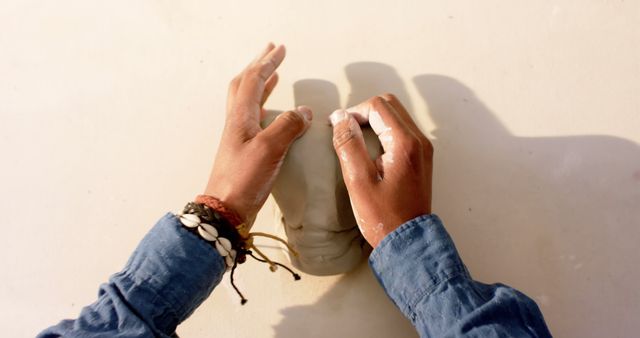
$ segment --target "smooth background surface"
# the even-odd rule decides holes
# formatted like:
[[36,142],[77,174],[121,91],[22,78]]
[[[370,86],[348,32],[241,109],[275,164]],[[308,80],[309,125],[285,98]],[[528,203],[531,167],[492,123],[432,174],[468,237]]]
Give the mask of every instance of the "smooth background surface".
[[[288,45],[288,56],[280,72],[282,80],[267,107],[283,110],[326,92],[326,110],[344,106],[382,91],[393,91],[404,100],[435,145],[434,210],[443,218],[472,274],[483,282],[506,282],[537,300],[553,333],[559,337],[637,337],[640,302],[638,254],[640,211],[640,5],[635,1],[255,1],[78,1],[3,1],[0,5],[0,127],[2,235],[0,239],[0,291],[3,337],[27,337],[60,319],[77,316],[82,306],[95,300],[98,285],[121,268],[145,231],[166,211],[177,210],[204,188],[221,131],[227,83],[270,40]],[[185,337],[414,337],[412,328],[388,301],[365,265],[348,275],[331,278],[305,277],[295,284],[285,272],[270,273],[266,266],[251,263],[239,270],[239,285],[251,301],[242,308],[226,280],[178,332]],[[273,231],[270,204],[259,217],[257,229]],[[306,79],[319,79],[299,86],[294,99],[294,82]],[[284,259],[285,255],[275,249],[272,254]]]

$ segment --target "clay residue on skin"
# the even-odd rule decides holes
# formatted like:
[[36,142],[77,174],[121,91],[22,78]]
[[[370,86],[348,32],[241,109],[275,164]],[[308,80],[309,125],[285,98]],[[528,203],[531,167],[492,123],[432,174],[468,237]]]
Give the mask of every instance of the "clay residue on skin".
[[378,222],[376,225],[368,226],[363,226],[360,228],[361,232],[366,236],[364,237],[370,240],[378,241],[378,242],[383,238],[385,237],[384,230],[384,225],[382,222]]
[[361,217],[360,216],[356,208],[355,209],[355,205],[351,199],[352,198],[349,198],[352,209],[356,223],[360,232],[364,234],[369,232],[367,222]]
[[391,128],[389,128],[378,135],[381,143],[385,147],[385,152],[381,156],[383,164],[392,164],[394,161],[394,153],[390,150],[394,148],[393,147],[394,139],[393,141],[393,136],[391,132]]
[[385,145],[392,145],[393,143],[393,137],[391,133],[391,128],[388,128],[380,134],[378,136],[381,143]]
[[343,150],[341,150],[340,153],[340,157],[342,161],[347,162],[349,161],[349,158],[347,152]]
[[385,124],[380,115],[377,111],[373,110],[369,112],[369,123],[372,128],[376,133],[378,135],[380,135],[386,132],[391,130],[391,128],[386,125]]
[[392,152],[387,152],[382,155],[381,154],[381,159],[383,163],[383,164],[387,164],[387,165],[395,163],[394,162],[394,157]]
[[392,130],[392,128],[386,125],[382,119],[377,111],[371,111],[369,114],[369,122],[372,128],[376,133],[384,149],[384,152],[381,156],[382,164],[388,165],[394,163],[394,155],[393,151],[394,147],[394,140]]

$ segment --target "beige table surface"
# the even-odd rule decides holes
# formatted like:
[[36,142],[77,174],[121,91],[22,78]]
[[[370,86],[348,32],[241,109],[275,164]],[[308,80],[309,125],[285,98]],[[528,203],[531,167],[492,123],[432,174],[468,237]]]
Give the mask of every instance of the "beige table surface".
[[[96,297],[98,285],[119,269],[150,226],[167,211],[176,210],[203,189],[220,136],[228,81],[270,40],[288,45],[288,57],[280,71],[282,81],[267,106],[282,110],[312,100],[315,93],[327,96],[316,108],[320,112],[347,105],[383,91],[394,92],[404,100],[436,147],[433,208],[444,220],[472,274],[482,282],[506,282],[533,297],[540,306],[553,333],[559,337],[633,337],[640,328],[640,253],[640,4],[636,1],[227,1],[3,1],[0,5],[0,127],[2,235],[0,239],[0,325],[3,337],[28,337],[61,319],[73,317]],[[286,273],[271,274],[263,265],[249,264],[239,271],[239,284],[251,301],[242,308],[226,280],[178,331],[183,337],[415,337],[411,325],[398,313],[376,283],[366,264],[349,275],[324,278],[307,276],[295,284]],[[274,232],[270,200],[257,221],[257,229]],[[281,251],[270,251],[283,260]]]

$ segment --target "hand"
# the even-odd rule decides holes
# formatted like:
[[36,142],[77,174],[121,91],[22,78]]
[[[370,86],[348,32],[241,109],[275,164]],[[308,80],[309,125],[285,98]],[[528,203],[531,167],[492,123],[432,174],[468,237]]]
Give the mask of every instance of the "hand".
[[[329,117],[333,126],[333,142],[341,165],[343,176],[350,198],[358,226],[365,239],[375,248],[385,236],[405,222],[423,214],[431,213],[432,164],[433,150],[431,143],[421,132],[397,98],[390,94],[374,97],[348,110],[337,110]],[[383,153],[373,162],[367,152],[360,125],[368,122],[377,135],[383,148]]]
[[233,209],[245,222],[252,223],[257,213],[266,200],[289,146],[308,129],[312,115],[311,109],[299,106],[296,110],[281,113],[264,131],[259,124],[264,115],[263,105],[276,85],[278,77],[275,71],[285,57],[285,48],[281,45],[277,47],[270,43],[265,50],[240,74],[234,78],[230,84],[228,96],[226,121],[218,151],[205,193],[219,199],[229,208]]

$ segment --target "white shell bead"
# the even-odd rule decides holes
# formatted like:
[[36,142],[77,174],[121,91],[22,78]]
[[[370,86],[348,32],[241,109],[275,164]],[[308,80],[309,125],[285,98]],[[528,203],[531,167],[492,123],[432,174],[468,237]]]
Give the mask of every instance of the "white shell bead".
[[[199,234],[206,240],[211,242],[216,241],[216,237],[213,236],[206,231],[201,227],[198,227],[197,229]],[[217,245],[217,242],[216,243]]]
[[185,226],[189,228],[194,228],[198,226],[198,223],[196,223],[186,219],[180,219],[181,223]]
[[219,237],[217,241],[215,241],[215,246],[220,255],[224,257],[228,255],[229,253],[229,251],[225,249],[223,245],[221,245],[219,240],[223,237]]
[[193,221],[194,222],[200,223],[200,219],[197,215],[193,214],[184,214],[180,217]]
[[195,227],[200,223],[200,219],[197,215],[189,214],[185,214],[181,216],[180,215],[180,219],[181,223],[190,228],[194,228]]
[[218,240],[220,243],[224,248],[227,252],[230,252],[232,250],[232,246],[231,242],[227,239],[223,237],[218,237]]
[[205,223],[201,223],[200,226],[206,230],[209,234],[215,238],[219,237],[218,236],[218,232],[216,228],[211,225]]
[[225,255],[225,262],[228,267],[232,267],[234,263],[234,259],[236,258],[232,258],[232,256],[231,255],[227,255],[226,257]]

